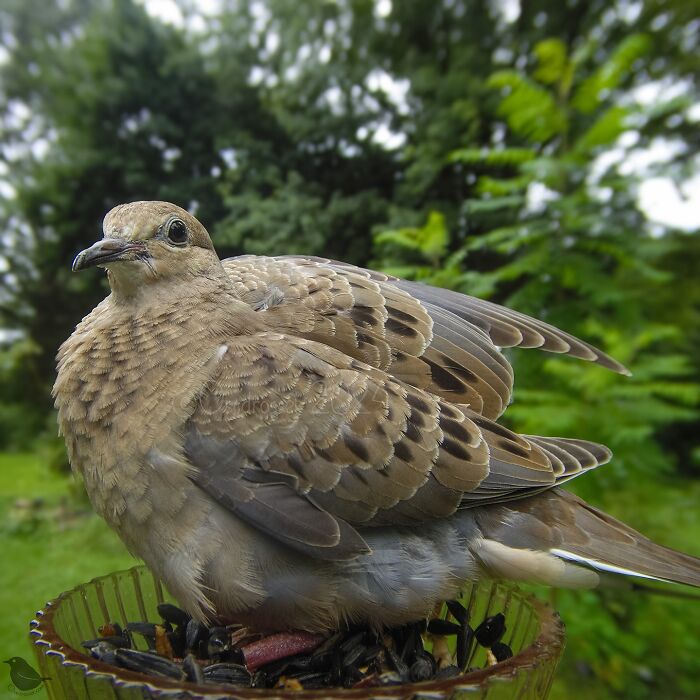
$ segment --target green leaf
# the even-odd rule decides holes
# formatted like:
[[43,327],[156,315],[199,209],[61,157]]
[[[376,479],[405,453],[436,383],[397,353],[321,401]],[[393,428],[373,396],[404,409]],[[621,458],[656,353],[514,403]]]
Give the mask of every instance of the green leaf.
[[567,56],[567,47],[561,39],[555,38],[550,38],[537,43],[534,50],[538,65],[533,73],[533,77],[543,84],[559,86],[560,92],[567,92],[573,75],[573,67]]
[[572,101],[572,106],[582,113],[587,114],[592,112],[600,105],[606,94],[618,87],[629,74],[635,61],[648,53],[651,46],[651,41],[648,35],[639,33],[631,35],[625,38],[612,53],[610,57],[591,76],[584,80],[575,92]]
[[519,207],[523,205],[525,201],[525,197],[521,195],[509,195],[511,196],[494,197],[486,199],[466,199],[463,205],[463,211],[467,214],[473,214],[488,213],[510,208]]
[[527,176],[522,176],[514,178],[494,178],[487,176],[483,176],[478,179],[476,187],[476,192],[481,195],[494,196],[500,196],[509,195],[516,192],[520,192],[526,188],[532,179]]
[[627,122],[629,115],[629,111],[622,107],[615,106],[603,112],[592,125],[577,141],[575,145],[576,150],[584,153],[596,148],[603,146],[611,146],[617,139],[620,135],[628,129]]
[[545,142],[558,135],[565,133],[568,128],[568,119],[565,110],[557,102],[551,92],[515,71],[499,71],[492,75],[487,83],[490,87],[500,89],[505,93],[497,111],[505,117],[511,129],[519,135],[536,142]]
[[444,215],[436,211],[430,211],[428,220],[422,228],[410,227],[383,231],[375,235],[375,243],[380,244],[392,244],[422,253],[426,257],[437,262],[445,253],[449,242],[449,234],[447,229]]
[[530,148],[512,148],[494,149],[482,148],[478,149],[472,148],[466,148],[453,151],[448,155],[448,162],[452,163],[479,164],[491,166],[518,165],[534,159],[537,155],[536,151]]

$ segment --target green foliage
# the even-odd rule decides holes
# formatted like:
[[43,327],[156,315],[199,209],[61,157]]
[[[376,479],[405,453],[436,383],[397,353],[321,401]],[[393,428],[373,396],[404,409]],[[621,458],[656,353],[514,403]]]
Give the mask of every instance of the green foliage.
[[391,244],[410,251],[416,251],[429,260],[436,263],[444,257],[449,240],[444,217],[440,212],[430,211],[426,225],[420,228],[412,227],[405,227],[400,229],[383,231],[375,237],[375,241],[378,245]]
[[566,112],[554,96],[547,89],[517,72],[509,69],[493,74],[487,84],[491,87],[501,89],[504,96],[497,113],[506,118],[508,124],[514,133],[534,142],[545,142],[555,136],[566,132],[568,128],[568,120]]
[[[70,483],[64,476],[48,473],[41,457],[36,455],[0,453],[0,546],[3,552],[3,565],[0,569],[0,605],[5,612],[4,623],[0,629],[0,656],[4,659],[16,655],[33,658],[29,645],[28,624],[38,608],[65,590],[101,574],[132,566],[137,562],[127,552],[117,537],[102,520],[88,512],[85,506],[77,507],[69,496]],[[8,692],[4,695],[5,685],[0,697],[15,697]],[[77,555],[89,552],[89,556]],[[36,698],[46,697],[41,693]]]
[[[593,341],[630,366],[634,378],[624,379],[583,363],[526,352],[509,353],[516,366],[516,394],[507,420],[529,432],[571,434],[607,442],[616,451],[615,463],[574,486],[583,494],[670,544],[695,546],[653,513],[672,519],[673,501],[652,501],[659,476],[683,510],[685,531],[698,532],[692,504],[679,496],[700,465],[697,429],[700,346],[700,235],[650,228],[636,203],[635,187],[643,174],[603,167],[599,156],[669,139],[682,145],[664,171],[679,178],[691,173],[699,146],[697,124],[687,118],[687,108],[698,101],[697,7],[685,0],[520,2],[518,20],[508,20],[499,4],[482,0],[394,1],[388,17],[370,0],[342,2],[225,0],[216,15],[203,20],[188,0],[179,2],[186,26],[168,26],[150,16],[136,0],[6,0],[0,12],[3,58],[0,67],[0,246],[0,327],[20,332],[0,347],[0,447],[19,447],[41,432],[54,434],[50,394],[56,349],[82,315],[106,293],[100,274],[71,275],[70,259],[98,236],[101,216],[118,201],[162,197],[192,208],[208,227],[220,253],[308,253],[381,266],[390,272],[507,303]],[[628,598],[623,603],[591,594],[559,600],[570,631],[570,649],[591,672],[595,698],[606,688],[619,697],[698,696],[688,643],[681,649],[679,625],[660,653],[644,613],[660,625],[665,607]],[[681,83],[684,93],[641,107],[633,90],[652,81]],[[46,443],[44,463],[61,463],[55,439]],[[569,661],[562,673],[578,691],[582,682]],[[653,680],[639,680],[642,665]]]
[[[572,487],[614,514],[625,515],[621,493],[631,500],[654,493],[662,477],[697,466],[700,375],[696,349],[700,326],[696,292],[688,288],[690,268],[699,264],[697,237],[668,230],[653,236],[634,198],[636,177],[594,168],[597,154],[618,147],[619,138],[629,132],[640,142],[658,135],[658,125],[625,94],[651,58],[651,43],[641,32],[608,47],[608,59],[593,67],[589,58],[596,41],[584,36],[581,49],[572,53],[560,38],[547,38],[534,45],[531,71],[499,70],[486,81],[501,96],[493,111],[510,127],[506,140],[493,147],[461,147],[448,154],[444,167],[462,166],[473,184],[459,208],[465,225],[448,227],[451,237],[440,266],[416,236],[409,256],[395,232],[376,234],[377,252],[387,270],[400,270],[416,279],[495,299],[551,322],[606,349],[634,371],[629,380],[584,363],[514,351],[509,354],[516,371],[514,400],[504,419],[524,433],[581,436],[608,444],[615,453],[614,463]],[[656,651],[656,638],[642,636],[648,602],[602,593],[567,598],[562,612],[572,620],[577,654],[594,675],[622,697],[648,697],[653,688],[674,682],[666,664],[673,663],[681,680],[692,676],[693,654],[679,653],[672,661]],[[649,515],[639,508],[631,522],[654,534],[656,501],[649,499]],[[676,681],[677,694],[692,694],[692,682]],[[683,256],[688,267],[677,268]]]
[[644,34],[634,34],[625,38],[613,51],[609,58],[596,70],[579,84],[572,98],[571,103],[573,108],[584,114],[589,114],[599,108],[601,104],[609,98],[610,92],[617,88],[632,72],[635,61],[646,57],[650,49],[650,38]]

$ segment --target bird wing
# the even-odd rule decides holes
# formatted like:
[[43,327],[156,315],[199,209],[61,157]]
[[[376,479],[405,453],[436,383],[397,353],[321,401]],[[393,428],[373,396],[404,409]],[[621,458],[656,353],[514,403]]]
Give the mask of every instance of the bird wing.
[[241,298],[257,310],[268,328],[318,341],[390,374],[397,379],[454,403],[468,404],[472,410],[493,419],[501,415],[510,401],[513,383],[512,368],[500,351],[501,347],[535,347],[592,361],[624,374],[627,369],[592,346],[549,325],[498,305],[451,291],[397,279],[380,273],[321,258],[240,256],[223,263]]
[[268,332],[233,338],[223,350],[214,376],[200,396],[184,430],[184,455],[194,468],[192,479],[218,502],[254,526],[295,549],[320,558],[349,559],[368,549],[355,527],[419,523],[453,514],[459,508],[516,498],[550,487],[608,459],[606,448],[582,441],[519,436],[463,405],[454,404],[319,342],[278,333]]

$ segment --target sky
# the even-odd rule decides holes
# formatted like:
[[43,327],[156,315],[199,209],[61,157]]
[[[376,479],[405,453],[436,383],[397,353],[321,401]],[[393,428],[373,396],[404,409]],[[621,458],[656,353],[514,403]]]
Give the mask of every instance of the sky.
[[[638,205],[652,223],[688,231],[700,229],[700,157],[696,163],[695,174],[678,184],[669,177],[658,176],[653,172],[657,167],[669,161],[676,153],[675,144],[661,139],[645,149],[636,149],[629,142],[629,135],[635,132],[628,132],[622,136],[627,138],[627,143],[621,143],[614,149],[605,153],[592,169],[594,173],[606,166],[615,166],[622,174],[633,174],[639,176]],[[375,70],[367,77],[368,85],[374,89],[380,89],[397,105],[406,104],[406,96],[410,86],[406,80],[398,80],[382,70]],[[633,97],[641,104],[647,106],[665,100],[682,91],[685,86],[651,83],[641,87]],[[183,26],[183,16],[174,0],[141,0],[150,14],[166,22]],[[405,135],[391,131],[387,124],[378,123],[372,136],[374,141],[389,149],[400,148],[405,140]],[[516,21],[520,11],[519,0],[496,0],[506,22]],[[200,16],[215,14],[219,5],[219,0],[192,0],[192,5]],[[391,12],[392,0],[375,0],[375,14],[380,17],[386,16]],[[700,124],[700,103],[691,109],[691,117]],[[633,14],[641,3],[630,2],[627,9]],[[190,29],[196,31],[200,28],[196,19],[187,24]],[[333,95],[329,94],[326,98],[332,103]],[[275,38],[269,37],[273,45]],[[361,139],[366,134],[358,134]]]

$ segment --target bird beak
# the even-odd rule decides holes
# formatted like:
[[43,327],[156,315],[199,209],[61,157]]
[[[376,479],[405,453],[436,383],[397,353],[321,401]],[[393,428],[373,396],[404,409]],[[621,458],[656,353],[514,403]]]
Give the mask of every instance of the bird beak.
[[105,238],[98,241],[88,248],[80,252],[73,261],[72,270],[77,271],[91,267],[122,260],[133,260],[148,254],[145,244],[140,241],[131,241],[115,238]]

